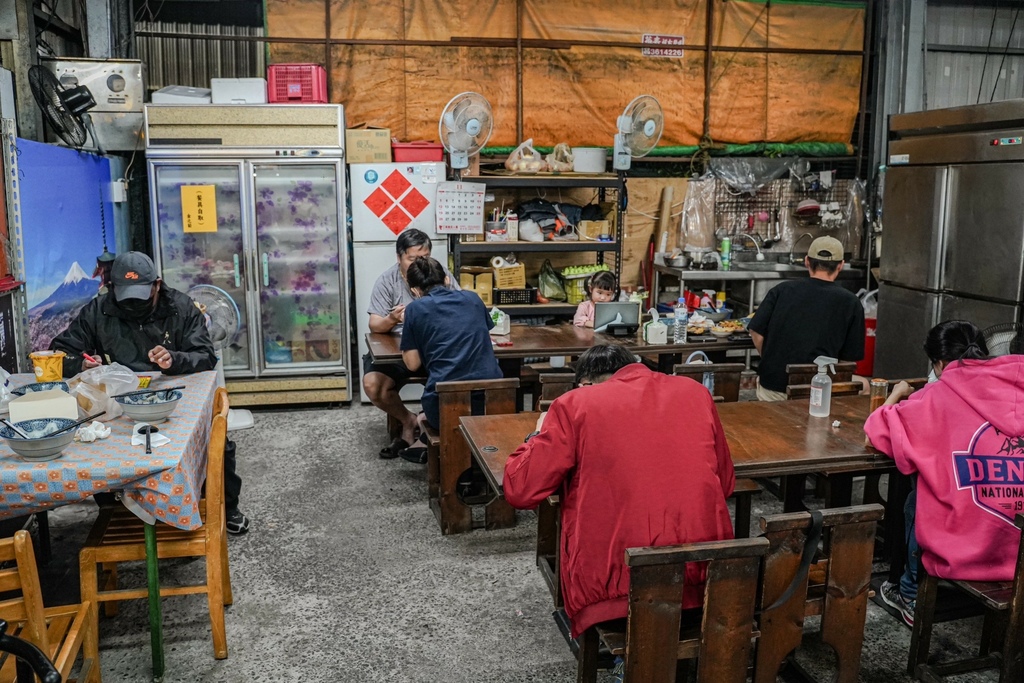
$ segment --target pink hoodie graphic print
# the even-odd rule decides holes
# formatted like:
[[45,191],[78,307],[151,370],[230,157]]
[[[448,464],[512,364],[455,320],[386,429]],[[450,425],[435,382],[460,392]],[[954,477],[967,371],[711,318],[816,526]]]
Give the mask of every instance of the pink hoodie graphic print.
[[953,452],[953,464],[959,490],[972,490],[975,504],[1012,524],[1015,515],[1024,512],[1024,437],[1004,435],[989,423],[985,423],[973,436],[969,450],[965,452]]
[[905,474],[917,474],[917,509],[915,534],[922,549],[922,562],[929,573],[940,578],[981,581],[1012,580],[1020,533],[1013,523],[1015,516],[1024,511],[1024,356],[1006,356],[983,362],[954,363],[945,369],[940,380],[912,394],[910,398],[894,406],[886,406],[871,415],[864,428],[874,447],[894,458],[897,468]]

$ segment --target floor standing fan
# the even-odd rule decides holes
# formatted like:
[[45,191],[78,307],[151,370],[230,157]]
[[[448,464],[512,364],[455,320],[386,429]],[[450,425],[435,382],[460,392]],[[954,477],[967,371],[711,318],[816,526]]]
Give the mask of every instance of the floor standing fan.
[[[206,317],[208,329],[213,343],[217,359],[216,369],[218,387],[225,386],[223,367],[223,350],[235,339],[241,324],[241,316],[237,305],[227,292],[214,285],[194,285],[187,294],[198,304]],[[255,425],[251,411],[240,409],[230,409],[228,415],[228,431],[250,428]]]
[[1004,323],[992,326],[984,330],[983,333],[990,355],[994,357],[1012,354],[1024,354],[1024,326],[1020,323]]

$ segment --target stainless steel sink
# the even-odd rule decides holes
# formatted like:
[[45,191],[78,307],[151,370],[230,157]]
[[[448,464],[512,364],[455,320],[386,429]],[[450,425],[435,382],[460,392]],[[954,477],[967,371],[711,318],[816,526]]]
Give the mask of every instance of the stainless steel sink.
[[753,261],[748,262],[733,262],[733,270],[740,270],[764,272],[806,272],[806,268],[802,265],[794,265],[775,262],[761,261],[763,262]]

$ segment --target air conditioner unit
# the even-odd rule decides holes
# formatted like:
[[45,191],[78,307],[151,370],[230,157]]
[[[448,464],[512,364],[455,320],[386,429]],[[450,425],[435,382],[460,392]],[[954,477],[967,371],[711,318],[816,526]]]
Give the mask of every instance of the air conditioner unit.
[[[140,140],[143,123],[143,108],[145,95],[143,63],[139,60],[63,59],[43,62],[65,87],[86,86],[96,101],[96,107],[89,111],[98,137],[106,151],[131,151],[145,147]],[[60,142],[51,133],[49,141]]]

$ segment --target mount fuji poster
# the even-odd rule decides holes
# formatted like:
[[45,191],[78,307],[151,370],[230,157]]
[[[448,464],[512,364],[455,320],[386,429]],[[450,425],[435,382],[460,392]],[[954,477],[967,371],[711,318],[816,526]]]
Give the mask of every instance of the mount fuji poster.
[[98,293],[100,281],[91,277],[96,259],[103,251],[103,230],[105,226],[110,250],[115,251],[113,206],[109,198],[110,162],[103,157],[58,146],[17,139],[19,173],[21,177],[21,211],[23,231],[24,271],[29,323],[29,348],[22,353],[47,349],[52,339],[66,328],[82,307]]

